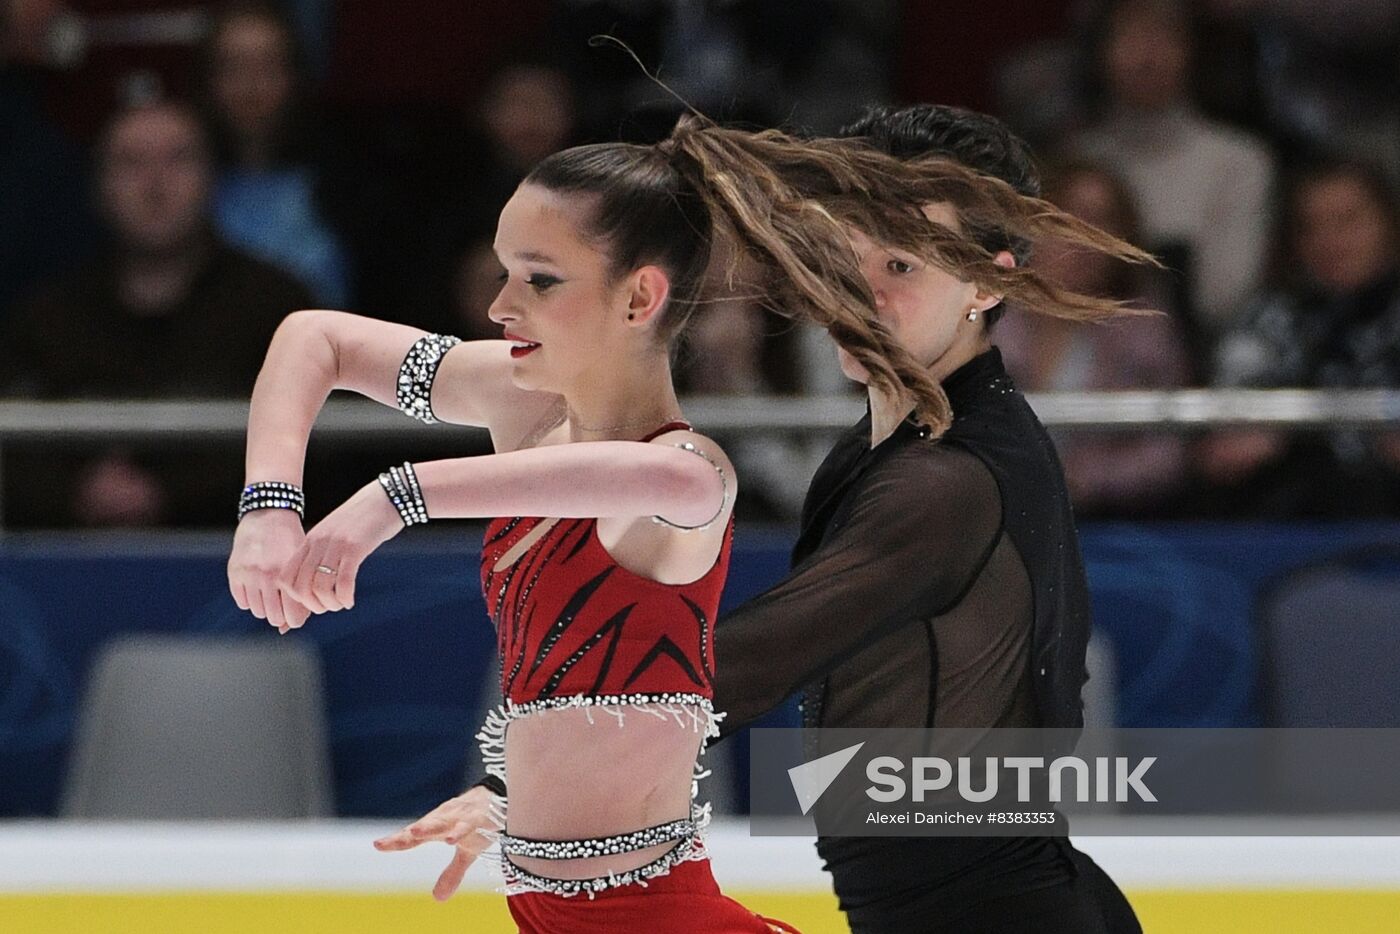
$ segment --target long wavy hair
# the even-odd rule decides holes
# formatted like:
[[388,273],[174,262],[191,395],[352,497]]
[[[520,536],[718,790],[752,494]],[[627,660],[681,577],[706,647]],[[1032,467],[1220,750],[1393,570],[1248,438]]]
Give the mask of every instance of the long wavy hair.
[[[859,139],[804,139],[778,131],[752,132],[721,127],[701,117],[685,116],[668,138],[653,146],[602,144],[566,150],[542,161],[525,180],[555,191],[594,198],[586,231],[609,254],[615,275],[655,262],[671,275],[671,297],[658,333],[667,341],[680,331],[698,303],[714,238],[726,238],[731,255],[742,254],[761,304],[786,317],[808,321],[822,327],[866,369],[875,388],[909,400],[918,420],[937,438],[952,423],[948,399],[924,365],[910,355],[875,314],[875,299],[847,237],[850,226],[891,247],[901,249],[1032,312],[1076,320],[1092,320],[1140,312],[1109,299],[1064,290],[1029,267],[1004,268],[977,239],[977,232],[993,229],[1028,245],[1049,237],[1133,263],[1155,263],[1151,255],[997,179],[940,156],[899,159]],[[928,220],[919,208],[935,201],[953,205],[964,234]]]

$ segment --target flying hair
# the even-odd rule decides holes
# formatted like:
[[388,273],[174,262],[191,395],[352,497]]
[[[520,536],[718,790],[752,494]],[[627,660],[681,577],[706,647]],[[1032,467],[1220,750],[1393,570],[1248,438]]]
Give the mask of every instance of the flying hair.
[[[1134,264],[1157,264],[1152,255],[992,176],[984,175],[946,157],[895,158],[858,139],[805,139],[777,130],[753,132],[721,127],[695,109],[643,67],[632,49],[613,37],[598,36],[591,43],[623,48],[651,79],[687,108],[669,137],[653,147],[699,197],[713,225],[712,238],[725,238],[731,257],[743,256],[755,272],[745,280],[758,294],[762,305],[783,316],[820,325],[866,369],[875,388],[906,400],[934,439],[945,432],[953,419],[948,399],[925,365],[912,356],[877,317],[874,298],[846,232],[853,226],[889,248],[901,249],[1027,311],[1075,321],[1097,321],[1116,316],[1149,313],[1114,300],[1062,288],[1031,267],[1003,267],[979,241],[990,230],[1034,244],[1049,238]],[[919,208],[930,203],[948,203],[956,210],[961,232],[929,220]]]

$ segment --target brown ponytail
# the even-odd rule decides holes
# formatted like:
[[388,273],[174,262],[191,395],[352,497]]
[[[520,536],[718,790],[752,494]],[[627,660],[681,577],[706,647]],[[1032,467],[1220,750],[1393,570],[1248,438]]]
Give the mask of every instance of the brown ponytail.
[[[1007,269],[973,238],[979,230],[996,229],[1031,242],[1051,237],[1132,262],[1155,263],[1148,254],[1039,200],[1016,192],[1010,185],[940,157],[901,161],[854,140],[801,140],[777,131],[754,133],[721,128],[693,117],[684,117],[661,149],[701,195],[720,236],[724,236],[757,265],[764,303],[780,315],[803,318],[821,326],[866,369],[877,389],[911,398],[918,420],[937,437],[952,423],[949,403],[941,388],[875,316],[874,298],[842,225],[850,224],[882,242],[909,251],[963,279],[1039,313],[1076,320],[1092,320],[1139,312],[1114,301],[1064,290],[1025,266]],[[951,202],[967,235],[928,221],[918,208],[930,202]]]

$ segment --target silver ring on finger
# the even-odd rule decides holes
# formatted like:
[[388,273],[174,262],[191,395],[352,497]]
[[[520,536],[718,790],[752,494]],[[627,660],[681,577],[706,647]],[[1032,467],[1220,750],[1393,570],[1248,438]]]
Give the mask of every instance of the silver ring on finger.
[[315,567],[315,572],[334,576],[339,572],[336,569],[323,564]]

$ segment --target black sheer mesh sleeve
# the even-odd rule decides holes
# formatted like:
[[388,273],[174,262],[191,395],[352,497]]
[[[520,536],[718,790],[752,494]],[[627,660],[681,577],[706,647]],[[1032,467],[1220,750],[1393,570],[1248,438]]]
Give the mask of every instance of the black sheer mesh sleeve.
[[733,732],[777,706],[788,696],[907,622],[935,617],[955,605],[974,580],[1000,537],[1001,501],[995,478],[978,458],[959,447],[915,441],[874,464],[847,489],[821,545],[772,588],[721,619],[716,631],[716,708],[728,712],[721,724],[723,736]]

